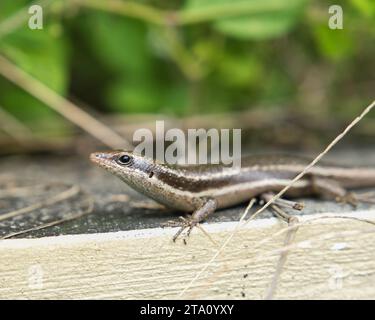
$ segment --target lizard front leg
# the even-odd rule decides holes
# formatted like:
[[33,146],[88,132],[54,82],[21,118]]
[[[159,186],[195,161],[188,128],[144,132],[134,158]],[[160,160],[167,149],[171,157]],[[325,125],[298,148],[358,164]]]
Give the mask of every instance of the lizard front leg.
[[183,221],[177,224],[181,226],[177,233],[173,236],[173,241],[177,241],[176,240],[185,229],[188,229],[186,234],[188,237],[190,233],[195,226],[199,223],[204,220],[212,213],[216,210],[217,206],[217,201],[214,199],[210,198],[205,201],[203,205],[194,211],[190,218],[185,218],[181,217]]

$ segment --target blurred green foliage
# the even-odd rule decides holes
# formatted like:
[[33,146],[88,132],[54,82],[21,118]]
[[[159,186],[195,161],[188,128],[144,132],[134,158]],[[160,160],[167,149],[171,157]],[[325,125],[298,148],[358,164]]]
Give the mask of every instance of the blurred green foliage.
[[[170,22],[163,25],[135,17],[123,10],[122,14],[80,5],[80,1],[45,1],[44,30],[30,30],[27,26],[27,16],[15,27],[9,28],[14,17],[27,10],[31,3],[27,0],[1,0],[0,5],[0,53],[15,62],[18,66],[62,95],[75,98],[105,112],[144,113],[165,113],[183,115],[196,113],[244,110],[253,106],[288,106],[287,112],[296,109],[328,115],[351,116],[374,98],[375,78],[375,0],[353,0],[339,1],[344,11],[344,30],[332,30],[328,28],[330,1],[285,0],[187,0],[183,1],[145,0],[136,2],[149,8],[179,12],[187,21],[180,26],[173,26],[173,14]],[[0,77],[0,105],[22,120],[43,127],[61,128],[62,120],[55,113],[15,85]]]

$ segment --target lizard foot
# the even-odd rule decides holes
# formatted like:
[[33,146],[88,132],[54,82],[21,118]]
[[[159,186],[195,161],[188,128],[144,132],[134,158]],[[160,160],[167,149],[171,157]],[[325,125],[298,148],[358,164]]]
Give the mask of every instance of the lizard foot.
[[[304,207],[304,203],[287,200],[282,198],[279,198],[274,201],[274,202],[277,206],[288,208],[299,211],[302,211]],[[274,193],[269,192],[267,193],[261,194],[260,199],[263,201],[267,202],[272,199],[275,195]]]
[[183,233],[183,231],[187,229],[187,231],[185,235],[184,236],[184,242],[186,245],[186,241],[185,238],[189,236],[193,228],[198,225],[198,221],[190,217],[184,218],[186,217],[179,216],[180,221],[169,221],[160,225],[163,227],[181,227],[173,237],[172,240],[175,242],[179,236]]
[[354,207],[356,207],[358,204],[360,200],[357,194],[350,192],[349,192],[342,196],[338,196],[336,197],[336,201],[340,203],[346,203],[351,205]]
[[[184,235],[184,239],[183,240],[186,245],[186,237],[188,237],[195,226],[198,226],[200,221],[202,221],[207,218],[208,215],[214,212],[217,206],[216,200],[208,198],[210,199],[205,199],[206,201],[191,214],[193,215],[186,217],[188,218],[180,217],[181,221],[177,223],[173,222],[173,226],[180,226],[180,228],[176,234],[174,235],[173,240],[175,242],[177,238],[181,235],[184,230],[187,229],[187,231]],[[170,222],[168,226],[171,226]]]
[[375,202],[375,191],[371,191],[369,192],[357,193],[353,193],[358,203],[359,202],[371,203],[374,204]]
[[[189,237],[191,232],[198,223],[198,221],[194,219],[189,217],[189,218],[180,217],[180,219],[183,221],[174,221],[173,226],[177,227],[181,227],[180,228],[172,238],[173,242],[176,242],[177,238],[187,229],[186,233],[183,238]],[[184,239],[184,243],[186,244],[186,240]]]
[[183,220],[180,224],[180,228],[175,235],[174,235],[172,240],[175,242],[177,238],[181,235],[184,230],[187,229],[186,233],[184,236],[184,242],[186,245],[186,237],[189,237],[191,232],[196,225],[198,225],[198,221],[192,218],[184,218],[181,220]]
[[182,222],[186,220],[187,219],[181,216],[178,218],[182,221],[170,220],[166,222],[160,224],[162,225],[159,225],[163,228],[168,227],[180,227],[182,223]]

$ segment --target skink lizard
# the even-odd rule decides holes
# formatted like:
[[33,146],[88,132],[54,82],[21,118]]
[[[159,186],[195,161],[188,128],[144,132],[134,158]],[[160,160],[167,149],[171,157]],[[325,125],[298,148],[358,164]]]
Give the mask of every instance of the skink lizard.
[[[250,156],[242,158],[240,167],[233,167],[217,164],[182,166],[176,166],[159,163],[155,160],[140,156],[128,151],[93,152],[90,157],[91,161],[111,172],[137,191],[145,195],[166,207],[192,213],[191,218],[184,221],[179,233],[186,228],[191,230],[194,226],[216,210],[236,205],[255,197],[261,197],[266,194],[279,191],[292,181],[291,180],[305,168],[309,161],[303,158],[295,156]],[[347,188],[358,188],[375,186],[375,168],[355,168],[323,164],[312,167],[308,173],[288,190],[285,196],[290,197],[310,196],[317,195],[353,203],[361,199],[353,193],[347,191]],[[295,202],[295,208],[300,209],[299,205]]]

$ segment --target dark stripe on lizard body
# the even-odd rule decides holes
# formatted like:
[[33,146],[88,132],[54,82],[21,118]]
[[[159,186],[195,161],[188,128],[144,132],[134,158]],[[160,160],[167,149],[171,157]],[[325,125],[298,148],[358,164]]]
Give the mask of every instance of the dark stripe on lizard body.
[[[138,191],[167,206],[186,211],[193,211],[200,207],[209,198],[215,199],[218,208],[228,207],[248,200],[253,197],[268,191],[278,192],[283,188],[298,174],[302,171],[310,160],[301,157],[280,155],[276,156],[249,156],[242,159],[240,168],[233,168],[221,165],[171,166],[163,164],[123,151],[97,153],[90,156],[93,161],[113,173]],[[323,164],[312,168],[304,178],[300,180],[288,191],[287,195],[296,196],[314,194],[316,190],[312,186],[312,180],[317,178],[335,181],[344,187],[362,187],[375,185],[375,170],[370,168],[357,168],[341,167],[330,164]],[[119,160],[124,155],[131,159],[129,163],[123,164]]]

